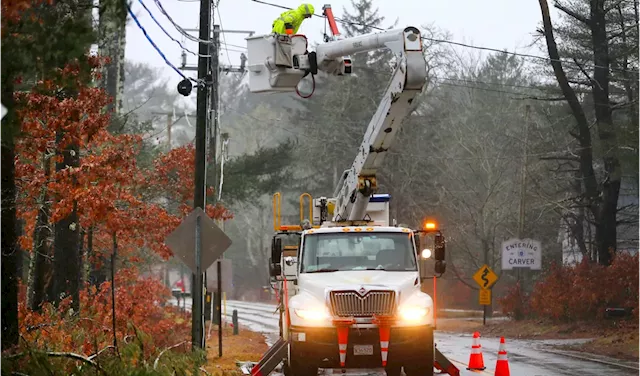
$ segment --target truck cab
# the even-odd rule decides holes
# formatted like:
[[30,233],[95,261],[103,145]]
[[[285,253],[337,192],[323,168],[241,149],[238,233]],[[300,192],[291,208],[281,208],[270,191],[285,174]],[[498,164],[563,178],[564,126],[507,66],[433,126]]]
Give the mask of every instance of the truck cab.
[[[399,375],[403,367],[407,375],[431,375],[433,371],[434,348],[433,343],[433,299],[421,291],[421,283],[432,275],[426,268],[425,257],[432,252],[420,252],[421,236],[434,232],[436,272],[444,273],[444,241],[440,233],[433,229],[414,230],[407,227],[382,225],[372,220],[367,222],[330,222],[297,231],[299,238],[294,254],[282,240],[282,232],[274,236],[271,258],[281,260],[272,267],[272,278],[276,280],[281,291],[280,320],[283,338],[289,342],[289,351],[284,370],[287,375],[315,375],[320,368],[385,368],[388,375]],[[370,212],[370,217],[380,218],[379,212],[388,213],[388,199],[383,205],[370,207],[378,210]]]

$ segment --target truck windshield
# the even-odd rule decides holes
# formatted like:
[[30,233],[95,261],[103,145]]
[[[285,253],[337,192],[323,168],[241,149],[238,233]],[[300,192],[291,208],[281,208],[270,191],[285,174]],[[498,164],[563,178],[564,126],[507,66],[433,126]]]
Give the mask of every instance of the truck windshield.
[[362,270],[411,271],[417,271],[416,260],[411,235],[406,233],[390,232],[376,232],[368,233],[350,232],[348,233],[335,233],[309,234],[304,237],[304,247],[302,257],[301,272],[305,273]]

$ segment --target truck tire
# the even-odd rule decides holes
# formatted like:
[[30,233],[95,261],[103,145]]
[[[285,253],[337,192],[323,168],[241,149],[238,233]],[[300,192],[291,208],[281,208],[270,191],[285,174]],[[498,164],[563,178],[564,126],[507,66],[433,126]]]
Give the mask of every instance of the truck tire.
[[410,365],[404,365],[404,371],[407,376],[434,376],[434,352],[428,352],[420,358],[420,360]]
[[289,348],[288,356],[283,365],[283,374],[286,376],[317,376],[319,367],[308,364],[308,359],[305,363],[305,357],[301,354],[296,354],[290,343]]
[[285,367],[283,367],[283,372],[285,376],[314,376],[318,375],[318,367],[314,367],[303,363],[304,362],[294,360],[289,362],[290,361],[285,362]]
[[392,364],[388,364],[385,368],[386,376],[401,376],[402,372],[402,368],[400,365]]

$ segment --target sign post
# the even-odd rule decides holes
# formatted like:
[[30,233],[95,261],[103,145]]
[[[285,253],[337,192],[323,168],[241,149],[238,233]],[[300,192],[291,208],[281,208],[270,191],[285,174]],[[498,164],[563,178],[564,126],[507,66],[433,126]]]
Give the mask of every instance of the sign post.
[[[165,238],[165,244],[171,249],[175,256],[181,259],[185,265],[189,267],[194,274],[194,283],[192,287],[192,341],[194,347],[204,348],[204,314],[203,310],[204,300],[203,288],[205,283],[202,277],[203,271],[207,270],[231,245],[231,240],[200,207],[196,207],[190,214],[186,216],[177,228]],[[221,353],[221,344],[219,343],[220,351]]]
[[499,277],[485,264],[480,268],[478,270],[473,276],[474,281],[478,284],[480,288],[479,293],[479,304],[483,306],[483,325],[486,325],[486,313],[487,308],[486,307],[491,305],[491,288],[497,281]]

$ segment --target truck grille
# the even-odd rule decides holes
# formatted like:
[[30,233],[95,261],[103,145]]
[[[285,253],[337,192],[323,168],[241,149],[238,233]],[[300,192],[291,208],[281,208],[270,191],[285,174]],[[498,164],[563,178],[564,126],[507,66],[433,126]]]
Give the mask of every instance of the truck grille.
[[359,295],[356,291],[332,291],[330,294],[330,301],[333,315],[344,317],[366,317],[376,315],[393,315],[395,312],[395,291],[371,291],[364,296]]

